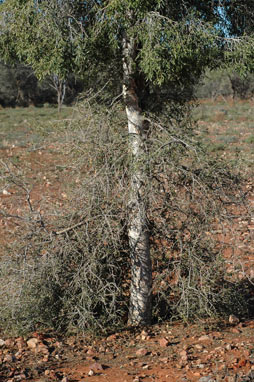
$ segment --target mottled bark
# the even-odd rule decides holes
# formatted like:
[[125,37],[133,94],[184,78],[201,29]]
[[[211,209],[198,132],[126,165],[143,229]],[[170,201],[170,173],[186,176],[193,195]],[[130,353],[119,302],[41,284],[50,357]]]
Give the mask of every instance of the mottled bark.
[[135,80],[135,69],[136,49],[135,44],[133,39],[123,38],[123,61],[124,79],[123,92],[125,101],[128,124],[129,139],[130,151],[132,156],[131,169],[131,187],[129,201],[129,227],[128,232],[131,255],[132,267],[132,274],[130,300],[129,315],[129,324],[134,325],[148,325],[151,321],[151,302],[152,280],[152,270],[150,254],[149,231],[147,220],[147,197],[146,193],[147,175],[146,166],[148,153],[145,148],[145,134],[146,136],[144,119],[139,104]]

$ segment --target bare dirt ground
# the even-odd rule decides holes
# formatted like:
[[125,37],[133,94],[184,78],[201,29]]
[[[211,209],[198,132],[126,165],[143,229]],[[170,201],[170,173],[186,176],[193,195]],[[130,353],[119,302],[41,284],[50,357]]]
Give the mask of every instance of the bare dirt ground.
[[[239,381],[254,381],[254,321],[250,320],[239,321],[238,317],[230,316],[225,321],[217,322],[206,321],[186,326],[182,323],[165,323],[142,329],[132,329],[112,334],[106,337],[97,337],[90,335],[82,336],[60,337],[50,332],[41,333],[36,332],[26,337],[11,337],[0,332],[0,382],[32,381],[43,382],[59,381],[66,382],[136,382],[197,381],[204,382],[219,381],[234,382],[237,375]],[[24,147],[17,145],[8,145],[0,150],[0,158],[4,161],[8,158],[14,163],[21,163],[25,167],[25,171],[33,186],[30,194],[32,203],[39,208],[39,202],[43,199],[45,203],[63,205],[68,197],[66,193],[66,185],[70,177],[67,167],[60,174],[55,171],[56,167],[64,165],[65,158],[59,154],[56,145],[30,150],[29,144]],[[237,251],[239,270],[237,277],[241,280],[247,276],[254,277],[254,251],[253,238],[254,226],[253,222],[239,219],[237,229],[241,244]],[[225,137],[229,125],[220,114],[227,115],[219,110],[215,121],[201,121],[201,125],[210,130],[210,134],[215,140],[222,137],[224,145],[216,148],[225,152],[239,143],[240,132],[235,124],[233,136],[237,137],[228,141]],[[24,191],[19,192],[10,184],[9,188],[0,190],[0,209],[17,216],[21,210],[27,207]],[[4,245],[11,239],[20,222],[11,218],[0,218],[1,252],[4,251]],[[225,253],[229,273],[235,265],[236,256],[232,257],[232,251]],[[250,130],[245,130],[241,136],[242,142],[250,141]],[[249,189],[251,199],[253,183],[250,178]]]
[[[0,381],[19,381],[78,381],[82,382],[89,381],[93,382],[102,381],[114,382],[121,381],[131,382],[168,381],[234,381],[234,375],[245,376],[254,370],[254,350],[253,339],[254,321],[238,323],[221,323],[221,328],[214,329],[211,324],[185,326],[181,324],[154,326],[146,329],[127,331],[116,333],[104,338],[79,337],[58,338],[49,333],[40,334],[35,332],[29,338],[10,338],[0,341],[1,348],[0,355],[2,362]],[[234,317],[230,320],[234,322]]]

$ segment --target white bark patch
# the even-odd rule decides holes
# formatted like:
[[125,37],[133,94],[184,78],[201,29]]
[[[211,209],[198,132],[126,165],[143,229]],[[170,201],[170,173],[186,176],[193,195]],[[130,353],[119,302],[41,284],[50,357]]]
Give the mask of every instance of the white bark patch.
[[129,202],[129,240],[131,252],[132,264],[132,276],[129,319],[130,323],[136,325],[149,324],[151,319],[151,294],[152,286],[149,235],[149,231],[147,225],[146,210],[147,206],[145,185],[146,183],[146,153],[144,149],[144,143],[142,139],[143,118],[139,110],[135,110],[127,105],[126,112],[128,119],[128,129],[130,137],[130,149],[132,153],[132,169],[131,190]]
[[145,325],[150,324],[151,318],[151,301],[152,279],[152,271],[150,255],[149,231],[147,221],[146,213],[147,207],[146,192],[145,188],[147,175],[146,170],[146,159],[147,153],[144,149],[143,133],[144,127],[144,120],[139,106],[134,73],[135,69],[136,49],[134,39],[125,37],[123,40],[123,62],[124,80],[123,91],[126,107],[126,112],[128,121],[129,143],[132,156],[131,177],[131,189],[129,201],[129,228],[128,232],[131,255],[132,267],[132,275],[130,299],[129,319],[129,323],[133,325]]

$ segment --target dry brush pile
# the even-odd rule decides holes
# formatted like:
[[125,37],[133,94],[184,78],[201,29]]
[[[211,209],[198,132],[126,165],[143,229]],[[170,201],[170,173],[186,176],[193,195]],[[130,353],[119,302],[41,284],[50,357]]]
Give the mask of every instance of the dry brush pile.
[[[125,114],[119,103],[107,111],[103,106],[86,101],[79,105],[79,118],[58,127],[58,132],[65,141],[66,158],[72,158],[73,173],[81,182],[68,185],[70,202],[63,207],[47,209],[43,216],[36,212],[30,204],[30,214],[24,215],[18,239],[10,248],[8,256],[0,259],[0,327],[8,331],[31,331],[37,328],[48,327],[69,332],[91,330],[110,330],[126,325],[127,319],[130,278],[130,265],[127,233],[128,215],[129,173],[131,169]],[[190,116],[190,106],[170,104],[163,115],[147,115],[149,126],[147,138],[147,156],[143,167],[148,174],[147,188],[148,216],[150,224],[154,282],[153,293],[154,321],[172,318],[188,320],[234,313],[248,315],[248,306],[235,283],[226,279],[221,247],[215,235],[210,233],[217,229],[232,224],[228,206],[243,200],[239,175],[220,159],[208,158],[194,132]],[[26,187],[21,175],[6,170],[6,166],[1,176],[18,187]]]

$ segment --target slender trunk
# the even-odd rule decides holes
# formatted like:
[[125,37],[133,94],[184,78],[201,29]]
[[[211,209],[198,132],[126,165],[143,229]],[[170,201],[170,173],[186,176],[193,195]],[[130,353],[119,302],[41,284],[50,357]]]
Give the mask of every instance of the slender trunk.
[[124,80],[123,91],[125,102],[128,122],[129,142],[132,157],[131,174],[131,188],[129,202],[129,227],[128,232],[132,266],[132,275],[130,297],[129,320],[129,325],[148,325],[151,321],[152,268],[150,255],[149,230],[147,222],[147,199],[146,192],[147,176],[146,165],[148,152],[147,154],[145,147],[145,128],[144,119],[139,105],[134,73],[135,69],[136,48],[133,39],[123,38],[123,60]]
[[59,114],[61,111],[64,100],[66,91],[66,84],[65,80],[59,79],[60,78],[56,75],[53,75],[53,83],[51,86],[56,90],[57,94],[58,112]]
[[57,93],[58,110],[58,113],[62,112],[61,111],[61,105],[62,107],[61,98],[61,92],[62,92],[61,88],[62,87],[58,88]]

